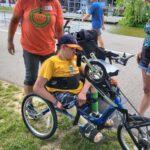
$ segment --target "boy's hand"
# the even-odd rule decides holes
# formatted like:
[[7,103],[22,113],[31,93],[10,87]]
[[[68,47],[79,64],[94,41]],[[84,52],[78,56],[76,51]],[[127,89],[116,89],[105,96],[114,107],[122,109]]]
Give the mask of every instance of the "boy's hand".
[[139,61],[140,63],[142,53],[140,51],[137,55],[137,62],[139,65]]
[[58,101],[57,102],[55,105],[56,107],[62,110],[63,109],[64,109],[62,104]]

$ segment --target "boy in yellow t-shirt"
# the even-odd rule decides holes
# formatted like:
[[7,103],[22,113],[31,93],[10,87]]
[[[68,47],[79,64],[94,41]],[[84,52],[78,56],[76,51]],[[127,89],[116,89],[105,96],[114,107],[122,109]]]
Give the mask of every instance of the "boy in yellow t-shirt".
[[[44,62],[40,70],[39,75],[34,86],[34,92],[53,103],[54,105],[60,109],[67,108],[67,111],[70,111],[71,114],[75,116],[76,107],[75,106],[75,102],[77,101],[79,106],[83,105],[86,101],[86,95],[88,91],[91,86],[91,85],[86,79],[84,85],[79,79],[79,69],[76,64],[76,61],[75,54],[77,50],[82,50],[82,48],[78,45],[76,40],[72,35],[68,34],[61,37],[58,43],[60,49],[57,54],[57,55],[51,57]],[[98,142],[102,139],[102,135],[96,128],[93,124],[86,122],[88,121],[81,116],[79,121],[82,125],[80,128],[81,133],[86,137],[90,139],[94,142]],[[46,84],[46,88],[45,90],[45,86]]]

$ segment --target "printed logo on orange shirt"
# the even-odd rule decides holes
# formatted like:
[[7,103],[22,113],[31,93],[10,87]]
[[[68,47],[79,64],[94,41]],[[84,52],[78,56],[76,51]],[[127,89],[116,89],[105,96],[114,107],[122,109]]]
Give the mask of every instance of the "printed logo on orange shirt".
[[32,24],[36,27],[42,28],[46,26],[50,23],[50,14],[46,12],[42,12],[41,8],[37,8],[39,9],[35,9],[30,12],[30,20]]

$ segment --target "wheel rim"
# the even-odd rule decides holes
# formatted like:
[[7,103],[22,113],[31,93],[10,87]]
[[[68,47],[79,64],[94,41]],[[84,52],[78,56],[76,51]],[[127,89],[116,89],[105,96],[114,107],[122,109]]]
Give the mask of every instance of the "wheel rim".
[[[125,145],[126,150],[132,150],[130,149],[137,150],[138,150],[135,144],[129,134],[125,128],[126,127],[122,127],[121,134],[121,140],[122,140],[124,147]],[[136,140],[138,140],[138,133],[136,132],[139,132],[135,129],[131,129],[132,134],[133,133],[135,134],[133,134]]]
[[100,82],[104,76],[104,72],[103,72],[102,68],[97,65],[93,65],[92,63],[92,66],[96,68],[97,72],[94,72],[94,73],[89,69],[87,73],[87,74],[91,81],[92,80],[96,82]]
[[[52,113],[49,106],[48,105],[43,99],[37,96],[32,96],[27,99],[26,100],[23,107],[23,113],[26,124],[31,131],[35,135],[39,137],[44,137],[50,134],[52,131],[54,125],[54,121]],[[33,106],[33,110],[28,108],[31,108],[29,107],[30,105]]]
[[138,128],[140,129],[134,128],[130,129],[131,132],[138,144],[138,149],[137,147],[129,135],[126,129],[124,128],[126,127],[122,127],[121,133],[121,137],[123,144],[127,150],[133,149],[136,150],[140,149],[141,150],[148,150],[150,147],[150,137],[147,132],[148,132],[149,128],[147,125],[147,127],[145,126],[143,127]]

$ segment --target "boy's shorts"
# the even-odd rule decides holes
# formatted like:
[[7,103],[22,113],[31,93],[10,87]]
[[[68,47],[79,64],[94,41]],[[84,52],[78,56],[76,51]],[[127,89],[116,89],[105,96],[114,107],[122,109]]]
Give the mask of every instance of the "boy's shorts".
[[52,93],[57,100],[60,101],[65,109],[69,109],[73,107],[76,103],[77,102],[77,98],[78,98],[76,94],[74,94],[67,92],[64,93],[60,92],[56,92]]
[[[65,109],[69,109],[73,107],[75,105],[77,105],[78,97],[78,95],[77,94],[73,94],[68,92],[55,92],[53,93],[52,93],[55,98],[62,103],[62,104]],[[87,100],[90,100],[91,96],[92,95],[88,92],[86,96]]]
[[140,68],[146,72],[148,76],[149,74],[150,76],[150,47],[144,47],[143,46],[141,59],[139,63],[139,68]]

